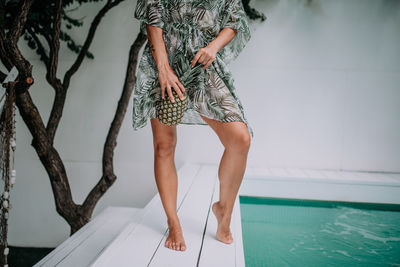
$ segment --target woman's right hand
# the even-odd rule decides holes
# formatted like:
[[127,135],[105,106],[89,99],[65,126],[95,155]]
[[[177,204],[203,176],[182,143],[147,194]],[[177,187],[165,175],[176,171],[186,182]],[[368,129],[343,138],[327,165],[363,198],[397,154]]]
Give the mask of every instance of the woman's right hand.
[[165,97],[165,91],[167,91],[168,96],[171,101],[175,103],[171,87],[175,90],[179,98],[182,100],[184,99],[185,88],[179,80],[169,63],[165,43],[163,37],[163,29],[159,27],[148,24],[146,26],[147,34],[149,42],[149,48],[152,54],[157,66],[158,72],[158,77],[161,89],[161,96],[163,100]]
[[186,90],[183,85],[179,80],[172,68],[171,68],[169,64],[166,65],[158,69],[158,78],[160,83],[161,91],[161,96],[163,100],[165,97],[165,91],[167,91],[168,96],[171,101],[171,102],[175,102],[172,92],[172,88],[175,90],[181,100],[185,99],[183,94]]

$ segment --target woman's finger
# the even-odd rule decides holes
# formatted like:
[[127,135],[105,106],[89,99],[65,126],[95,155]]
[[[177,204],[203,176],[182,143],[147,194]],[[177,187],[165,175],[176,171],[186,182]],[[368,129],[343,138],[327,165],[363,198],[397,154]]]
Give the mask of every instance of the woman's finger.
[[169,98],[171,101],[171,102],[175,102],[174,97],[172,93],[171,87],[168,83],[167,85],[167,91]]
[[181,99],[184,97],[183,93],[185,92],[185,88],[184,87],[178,78],[176,78],[176,82],[175,83],[176,89],[178,89],[180,91],[181,95],[178,94]]
[[214,60],[214,59],[211,58],[204,66],[205,67],[201,67],[204,69],[208,68]]
[[161,88],[161,96],[163,100],[165,96],[165,88],[166,90],[165,85],[162,85]]
[[204,53],[199,57],[198,62],[203,65],[209,60],[209,59],[207,54]]
[[194,67],[197,62],[201,63],[202,61],[199,60],[203,57],[201,56],[204,56],[204,52],[203,48],[200,48],[194,57],[191,63],[192,67]]
[[192,68],[195,64],[196,66],[197,61],[200,56],[199,52],[197,52],[193,58],[191,62],[191,63]]
[[183,100],[184,97],[178,84],[179,83],[175,83],[175,85],[173,87],[176,92],[181,100]]
[[178,79],[177,83],[179,86],[182,92],[185,92],[186,90],[182,83],[178,80],[180,79]]

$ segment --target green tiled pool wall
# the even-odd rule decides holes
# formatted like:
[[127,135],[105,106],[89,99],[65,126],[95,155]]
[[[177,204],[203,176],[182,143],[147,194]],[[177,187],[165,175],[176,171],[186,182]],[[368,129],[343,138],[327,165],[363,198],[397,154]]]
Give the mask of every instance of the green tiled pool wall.
[[318,207],[331,208],[335,208],[340,206],[360,209],[375,210],[400,211],[400,204],[382,203],[354,202],[336,201],[309,200],[305,199],[298,199],[278,198],[264,197],[246,196],[240,195],[239,200],[241,204],[269,205],[299,206]]

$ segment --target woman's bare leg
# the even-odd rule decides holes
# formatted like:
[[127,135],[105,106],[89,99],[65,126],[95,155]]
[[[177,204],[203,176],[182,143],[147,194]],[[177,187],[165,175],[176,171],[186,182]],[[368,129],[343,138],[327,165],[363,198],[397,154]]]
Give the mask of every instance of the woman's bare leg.
[[225,148],[223,155],[221,159],[218,171],[218,175],[220,183],[220,188],[219,201],[212,204],[212,210],[218,221],[218,227],[216,235],[217,239],[225,243],[229,244],[233,242],[233,238],[229,227],[234,204],[246,167],[248,151],[249,151],[251,138],[246,125],[244,122],[222,122],[201,116],[210,126],[215,131]]
[[177,140],[176,126],[168,126],[163,124],[155,118],[151,119],[151,123],[153,135],[154,155],[154,170],[156,182],[161,200],[167,217],[167,221],[169,230],[169,234],[164,245],[171,249],[185,251],[186,247],[179,219],[177,215],[177,187],[178,189],[177,173],[174,161],[174,157]]

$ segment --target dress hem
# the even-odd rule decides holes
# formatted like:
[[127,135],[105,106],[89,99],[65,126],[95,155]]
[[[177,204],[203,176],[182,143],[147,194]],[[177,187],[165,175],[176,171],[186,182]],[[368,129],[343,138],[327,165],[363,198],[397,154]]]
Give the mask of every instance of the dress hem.
[[[217,120],[213,118],[208,117],[201,113],[197,111],[198,114],[203,116],[209,119],[214,120],[220,122],[228,123],[231,122],[243,122],[245,125],[251,137],[252,139],[253,137],[253,135],[251,127],[250,127],[246,121],[242,120],[234,120],[230,121],[222,120]],[[192,123],[190,122],[181,122],[174,126],[183,125],[201,125],[205,126],[209,125],[208,123],[203,120],[203,123],[199,122]],[[148,122],[152,119],[156,118],[158,117],[148,117],[145,122],[142,125],[134,127],[136,126],[132,125],[134,130],[136,131],[146,126]]]

